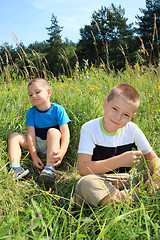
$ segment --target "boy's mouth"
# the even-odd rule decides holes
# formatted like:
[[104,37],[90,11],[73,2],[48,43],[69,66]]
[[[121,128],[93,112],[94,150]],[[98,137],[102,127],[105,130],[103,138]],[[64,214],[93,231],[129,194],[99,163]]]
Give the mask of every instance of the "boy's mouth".
[[111,122],[115,124],[116,125],[117,125],[119,124],[111,119]]

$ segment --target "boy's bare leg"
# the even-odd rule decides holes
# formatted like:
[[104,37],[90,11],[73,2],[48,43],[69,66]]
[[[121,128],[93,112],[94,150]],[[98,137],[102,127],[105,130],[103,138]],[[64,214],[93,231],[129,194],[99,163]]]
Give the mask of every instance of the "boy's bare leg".
[[11,163],[11,165],[10,174],[13,179],[17,179],[25,177],[29,172],[29,169],[25,170],[21,167],[20,166],[21,152],[21,148],[27,148],[27,139],[26,135],[25,135],[18,133],[15,132],[11,134],[10,135],[8,139],[8,152]]
[[10,135],[8,139],[8,152],[11,163],[11,164],[18,163],[20,164],[21,154],[21,147],[23,148],[27,148],[27,139],[26,135],[15,132],[11,134]]
[[55,158],[57,157],[60,149],[60,145],[61,133],[58,129],[52,128],[50,128],[47,133],[47,144],[46,142],[47,148],[47,157],[46,166],[42,171],[40,175],[39,182],[44,186],[47,188],[51,188],[54,186],[56,177],[55,173],[55,169],[54,167],[58,160]]
[[61,132],[57,129],[53,128],[51,128],[48,130],[47,137],[47,158],[46,165],[54,166],[55,160],[53,162],[53,156],[56,156],[59,151],[60,147]]
[[122,192],[117,189],[111,193],[101,200],[99,203],[100,206],[104,206],[108,205],[109,202],[113,203],[117,203],[118,204],[124,202],[131,202],[132,200],[131,196],[130,198],[129,196],[129,200],[126,194]]

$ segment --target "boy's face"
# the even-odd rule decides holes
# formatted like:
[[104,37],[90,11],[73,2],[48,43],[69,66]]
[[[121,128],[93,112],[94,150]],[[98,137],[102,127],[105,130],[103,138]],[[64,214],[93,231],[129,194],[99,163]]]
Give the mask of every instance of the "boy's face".
[[109,101],[109,103],[107,99],[105,99],[104,104],[104,111],[103,126],[106,131],[110,133],[116,132],[119,129],[125,126],[131,119],[135,114],[135,105],[131,102],[130,102],[123,98],[118,96]]
[[28,91],[29,97],[31,104],[35,105],[38,109],[43,111],[44,110],[45,110],[50,107],[50,98],[52,91],[51,89],[48,89],[44,87],[42,83],[37,82],[33,82],[32,85],[31,84],[28,88]]

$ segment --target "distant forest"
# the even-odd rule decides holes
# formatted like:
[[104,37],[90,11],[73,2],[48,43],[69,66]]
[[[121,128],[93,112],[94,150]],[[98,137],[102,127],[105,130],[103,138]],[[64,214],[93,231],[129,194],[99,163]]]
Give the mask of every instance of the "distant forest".
[[137,15],[136,18],[136,27],[131,24],[127,24],[127,18],[125,18],[125,10],[120,5],[117,7],[113,4],[109,7],[102,6],[98,11],[94,11],[92,15],[90,24],[80,29],[80,39],[77,44],[67,39],[63,42],[61,38],[62,27],[58,23],[57,18],[53,13],[51,17],[51,26],[47,28],[49,38],[42,42],[35,42],[26,47],[21,43],[16,42],[18,47],[14,48],[7,43],[4,43],[0,48],[0,72],[2,73],[6,65],[9,65],[11,62],[17,65],[19,69],[23,69],[25,59],[21,56],[23,55],[27,56],[27,62],[25,64],[26,67],[29,61],[33,63],[37,66],[39,58],[46,65],[48,70],[55,76],[63,75],[70,76],[72,71],[77,67],[82,68],[87,65],[97,67],[103,64],[109,72],[110,69],[117,71],[122,71],[126,68],[126,64],[133,66],[137,63],[145,65],[152,65],[156,66],[159,64],[160,30],[160,0],[146,0],[146,9],[140,9],[141,16]]

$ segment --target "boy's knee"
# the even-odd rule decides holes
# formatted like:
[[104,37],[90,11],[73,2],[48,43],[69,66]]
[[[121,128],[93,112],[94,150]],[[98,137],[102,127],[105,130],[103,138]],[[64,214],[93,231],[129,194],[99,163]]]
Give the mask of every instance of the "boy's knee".
[[27,147],[27,141],[26,137],[27,139],[26,135],[16,132],[14,132],[10,134],[8,138],[8,145],[10,145],[14,143],[15,144],[17,144],[21,146],[22,147],[28,148]]
[[79,181],[79,186],[81,190],[82,194],[84,191],[85,193],[89,191],[95,187],[98,180],[97,176],[93,174],[88,174],[90,175],[83,176]]
[[88,174],[90,175],[83,176],[81,179],[82,185],[83,183],[85,187],[86,183],[87,185],[89,185],[87,184],[92,185],[95,179],[96,178],[94,174]]
[[98,206],[100,201],[107,196],[114,192],[115,190],[114,186],[108,181],[102,177],[98,175],[93,174],[89,174],[89,175],[84,176],[77,182],[76,189],[76,193],[83,199],[85,199],[85,201],[94,206]]
[[61,133],[58,129],[54,128],[50,128],[47,132],[47,137],[54,137],[61,138]]
[[14,139],[18,137],[19,135],[19,133],[15,132],[14,132],[10,134],[8,138],[8,142],[9,142]]

